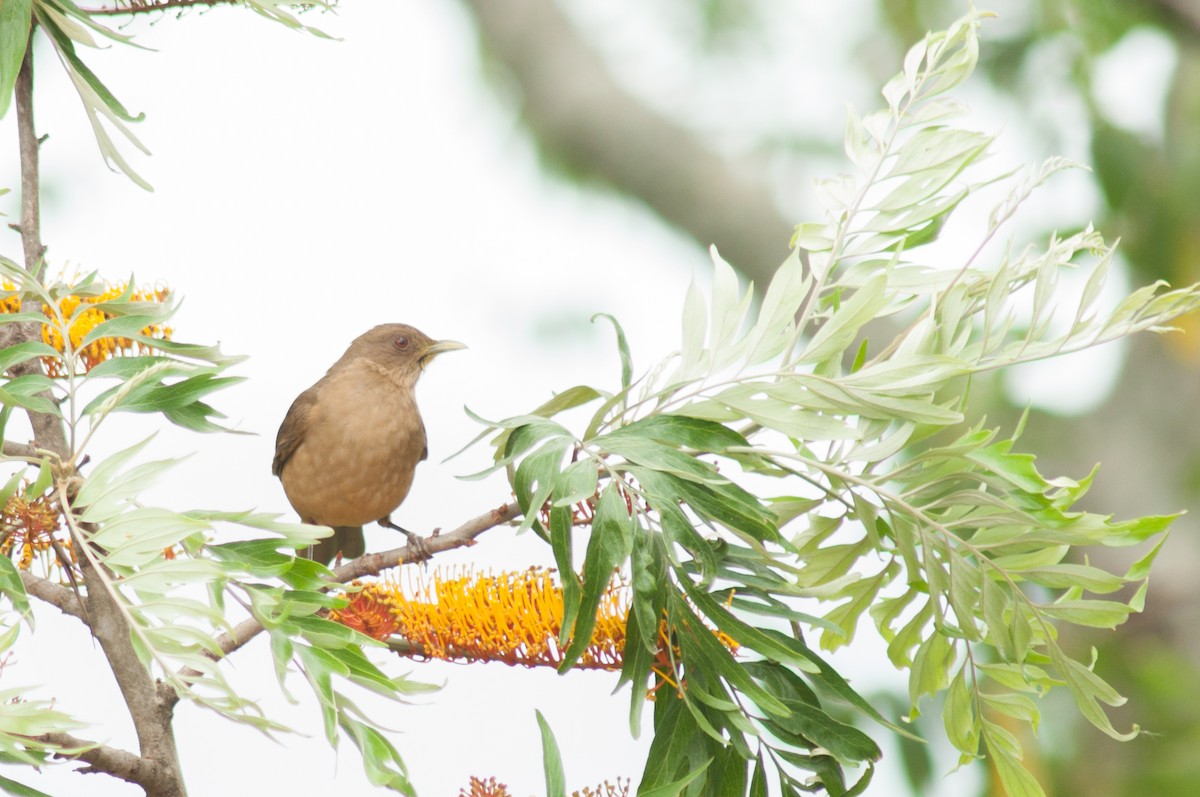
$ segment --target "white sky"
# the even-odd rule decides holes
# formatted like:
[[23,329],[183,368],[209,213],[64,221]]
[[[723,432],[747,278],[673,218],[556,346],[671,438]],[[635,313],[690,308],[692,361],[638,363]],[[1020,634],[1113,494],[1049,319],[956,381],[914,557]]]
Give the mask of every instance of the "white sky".
[[[234,426],[257,436],[198,436],[168,428],[153,442],[153,457],[196,452],[155,488],[149,500],[174,508],[255,508],[291,515],[282,491],[269,471],[275,431],[292,398],[318,378],[358,333],[379,322],[404,321],[471,347],[437,361],[418,391],[430,437],[430,455],[396,520],[415,531],[454,525],[503,502],[509,493],[501,478],[480,483],[455,480],[487,464],[482,447],[446,465],[440,462],[478,431],[461,407],[495,418],[524,412],[556,391],[591,378],[611,388],[620,373],[610,327],[586,322],[599,310],[617,315],[632,340],[636,367],[644,368],[676,346],[679,303],[693,272],[707,273],[707,255],[629,203],[577,190],[542,175],[517,122],[483,85],[470,23],[457,3],[345,3],[334,16],[304,18],[344,40],[323,42],[228,8],[137,23],[138,42],[158,52],[119,47],[82,56],[130,110],[148,115],[134,130],[154,154],[149,160],[124,149],[156,192],[148,194],[104,167],[73,91],[45,46],[39,52],[36,114],[39,132],[51,136],[43,148],[43,234],[53,266],[172,286],[185,301],[173,324],[179,341],[212,342],[252,358],[235,371],[251,380],[215,398]],[[571,790],[640,771],[646,742],[628,739],[628,691],[610,697],[616,675],[426,664],[384,659],[386,669],[447,686],[414,706],[376,706],[375,715],[400,732],[395,739],[421,795],[456,795],[471,774],[498,777],[517,795],[542,793],[541,756],[533,709],[543,710],[559,738]],[[177,728],[190,793],[361,793],[369,789],[350,742],[335,756],[322,740],[318,710],[299,677],[291,682],[299,707],[280,699],[261,639],[231,660],[233,678],[273,714],[309,733],[273,744],[254,732],[181,704]],[[97,650],[74,624],[42,609],[36,638],[25,634],[4,684],[46,684],[35,692],[99,726],[82,734],[135,749],[131,728],[108,719],[125,713]],[[537,539],[491,530],[471,549],[438,556],[435,564],[513,569],[552,561]],[[818,96],[822,61],[846,42],[830,35],[825,48],[805,51],[807,79],[791,86],[840,130],[844,95]],[[867,631],[852,653],[836,659],[864,690],[899,683]],[[121,418],[98,443],[100,454],[117,450],[154,430],[145,418]],[[5,773],[52,793],[80,793],[78,777],[59,767],[37,780],[9,767]],[[17,186],[13,115],[0,122],[0,185]],[[104,777],[87,778],[87,793],[99,797],[140,793]],[[739,92],[741,107],[780,103],[770,83]],[[971,774],[939,782],[945,794],[972,790]],[[874,792],[887,794],[898,765],[892,753]],[[21,250],[15,234],[2,231],[0,250],[13,257]],[[391,532],[369,531],[369,545],[396,544]],[[814,12],[808,18],[838,31],[838,17]],[[785,38],[823,36],[793,22]],[[15,191],[0,202],[12,221],[17,217]],[[606,14],[595,6],[580,13],[602,23]],[[711,108],[699,108],[698,118],[718,119]]]

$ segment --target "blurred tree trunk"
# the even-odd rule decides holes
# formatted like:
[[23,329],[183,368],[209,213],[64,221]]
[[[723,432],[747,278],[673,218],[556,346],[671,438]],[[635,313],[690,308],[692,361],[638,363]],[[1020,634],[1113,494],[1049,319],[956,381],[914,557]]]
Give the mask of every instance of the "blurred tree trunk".
[[655,214],[706,247],[714,243],[727,261],[762,288],[787,254],[793,225],[778,209],[765,186],[709,149],[685,127],[646,106],[617,83],[604,64],[552,0],[464,0],[475,19],[483,50],[509,73],[519,93],[519,109],[543,157],[574,177],[597,181],[647,205]]

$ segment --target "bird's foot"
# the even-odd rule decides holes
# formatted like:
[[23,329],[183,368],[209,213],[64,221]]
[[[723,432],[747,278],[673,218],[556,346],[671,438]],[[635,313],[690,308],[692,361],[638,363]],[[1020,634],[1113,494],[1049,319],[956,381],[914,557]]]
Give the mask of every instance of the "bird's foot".
[[405,557],[405,562],[426,562],[431,558],[432,554],[425,539],[391,521],[390,517],[386,517],[377,521],[381,526],[395,530],[404,534],[408,541],[408,552]]
[[406,560],[409,561],[425,563],[432,557],[432,553],[429,549],[426,539],[419,536],[413,532],[401,529],[408,539],[408,549],[414,553],[411,559],[406,555]]

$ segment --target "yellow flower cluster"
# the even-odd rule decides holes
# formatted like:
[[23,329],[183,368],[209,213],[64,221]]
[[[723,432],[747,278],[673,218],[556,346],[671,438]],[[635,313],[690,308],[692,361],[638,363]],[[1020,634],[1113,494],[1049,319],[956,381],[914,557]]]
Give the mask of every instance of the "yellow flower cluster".
[[[59,513],[55,505],[45,495],[31,500],[21,492],[8,498],[0,512],[0,555],[13,558],[20,569],[29,571],[36,555],[47,571],[54,565],[61,565],[51,554],[55,532],[59,529]],[[69,539],[61,542],[66,550],[70,550]]]
[[[85,373],[100,363],[112,357],[150,351],[152,347],[125,337],[112,337],[93,341],[78,353]],[[59,312],[67,319],[83,304],[97,304],[118,298],[126,291],[127,283],[112,284],[101,295],[82,297],[71,294],[59,299]],[[72,347],[78,349],[84,338],[91,330],[113,317],[99,308],[91,308],[83,311],[71,325],[68,334]],[[169,289],[133,290],[130,300],[144,302],[165,302],[169,296]],[[57,327],[46,324],[42,327],[42,340],[62,353],[64,349],[63,337]],[[47,375],[57,378],[65,375],[65,365],[60,358],[44,357],[43,362]],[[20,297],[14,293],[0,299],[0,313],[17,313],[20,309]],[[141,330],[142,334],[152,338],[169,339],[172,331],[169,326],[155,324]],[[16,288],[6,279],[0,287],[9,292]],[[43,304],[42,311],[49,318],[53,317],[51,309]]]
[[[408,590],[388,581],[364,584],[345,609],[333,614],[333,619],[382,640],[395,634],[413,646],[417,654],[448,660],[502,661],[511,665],[556,666],[561,663],[563,651],[557,641],[562,626],[563,608],[562,591],[551,570],[532,568],[523,572],[482,575],[460,570],[445,577],[428,577],[414,570]],[[625,639],[625,622],[629,609],[629,589],[624,583],[614,582],[602,597],[591,642],[575,665],[583,668],[616,670],[621,668]]]
[[[558,667],[565,653],[558,644],[563,618],[563,592],[552,569],[532,568],[521,572],[482,575],[460,569],[444,576],[435,571],[432,576],[411,568],[407,588],[387,580],[360,584],[345,608],[331,613],[331,618],[372,637],[391,642],[396,650],[408,654],[454,661],[499,661],[513,665]],[[601,598],[591,641],[574,666],[590,669],[619,670],[623,664],[631,590],[623,579],[615,578]],[[659,628],[660,650],[653,667],[663,683],[679,688],[679,651],[669,638],[665,622]],[[723,633],[713,632],[727,648],[736,651],[737,643]]]

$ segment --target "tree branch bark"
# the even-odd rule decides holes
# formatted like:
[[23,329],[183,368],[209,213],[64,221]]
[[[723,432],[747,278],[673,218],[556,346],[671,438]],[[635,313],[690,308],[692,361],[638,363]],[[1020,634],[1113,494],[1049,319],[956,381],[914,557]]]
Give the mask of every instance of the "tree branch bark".
[[5,440],[2,445],[0,452],[3,456],[10,457],[30,459],[37,457],[36,449],[34,445],[26,443],[21,443]]
[[[31,27],[25,54],[14,87],[21,172],[21,212],[20,229],[24,259],[24,266],[30,280],[40,281],[43,275],[45,247],[40,237],[40,188],[39,143],[34,124],[33,105],[33,56],[35,27]],[[61,419],[50,414],[28,412],[33,429],[35,446],[55,453],[65,460],[68,456],[68,447]],[[21,340],[41,340],[41,330],[39,324],[26,322],[15,325],[16,331],[10,334]],[[9,370],[15,375],[40,373],[40,364],[35,358],[19,364]],[[41,311],[40,301],[23,299],[21,311]],[[11,345],[18,341],[9,339],[5,345]]]
[[75,592],[69,588],[21,569],[20,575],[26,592],[31,595],[57,608],[62,612],[86,623],[87,619],[83,606]]
[[[185,797],[186,793],[172,729],[173,702],[160,700],[152,676],[133,650],[128,623],[109,593],[102,577],[83,557],[80,565],[86,589],[85,606],[50,588],[49,584],[34,584],[35,590],[63,611],[85,620],[103,649],[129,711],[139,739],[141,757],[98,754],[93,765],[100,771],[107,771],[98,762],[138,775],[148,797]],[[27,279],[39,281],[43,278],[45,248],[40,237],[39,166],[39,144],[33,119],[33,29],[14,87],[21,169],[21,217],[20,228]],[[61,418],[54,415],[30,412],[35,448],[51,452],[64,462],[71,456]],[[6,346],[16,342],[13,338],[35,340],[42,338],[39,323],[21,323],[18,333],[6,335]],[[40,365],[35,358],[10,369],[13,374],[40,373]],[[40,302],[26,298],[22,304],[22,311],[41,311]]]
[[164,775],[162,766],[128,751],[87,741],[62,732],[56,732],[33,738],[38,742],[67,750],[83,748],[80,752],[54,752],[55,756],[62,759],[83,761],[90,765],[78,771],[84,773],[103,773],[140,786],[149,794]]
[[642,200],[665,221],[687,233],[701,245],[716,244],[723,257],[763,289],[787,254],[793,224],[779,212],[768,191],[699,143],[695,134],[638,101],[615,81],[600,58],[581,37],[552,0],[464,0],[475,19],[483,48],[510,71],[521,91],[521,109],[539,147],[554,160],[563,163],[571,173],[597,179],[630,197]]

